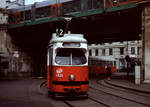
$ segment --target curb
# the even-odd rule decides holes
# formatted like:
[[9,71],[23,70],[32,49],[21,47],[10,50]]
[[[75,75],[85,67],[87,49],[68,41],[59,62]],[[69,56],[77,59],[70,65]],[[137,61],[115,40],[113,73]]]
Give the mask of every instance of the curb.
[[45,79],[45,77],[30,77],[33,79]]
[[111,85],[122,88],[128,89],[134,91],[136,91],[142,93],[150,94],[150,91],[149,91],[138,89],[124,85],[119,84],[105,80],[104,81],[104,82],[110,85]]

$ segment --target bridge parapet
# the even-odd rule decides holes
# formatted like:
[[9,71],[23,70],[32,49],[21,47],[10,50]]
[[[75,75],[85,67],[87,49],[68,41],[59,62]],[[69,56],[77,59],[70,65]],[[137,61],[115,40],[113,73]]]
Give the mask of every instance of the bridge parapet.
[[136,3],[139,1],[137,0],[53,0],[51,1],[47,1],[33,4],[33,5],[22,6],[17,8],[13,9],[10,10],[9,21],[9,26],[10,30],[12,28],[21,27],[25,26],[38,24],[51,22],[61,20],[63,19],[59,16],[68,15],[70,15],[74,17],[78,17],[94,15],[100,14],[108,12],[112,12],[130,8],[133,8],[137,6]]

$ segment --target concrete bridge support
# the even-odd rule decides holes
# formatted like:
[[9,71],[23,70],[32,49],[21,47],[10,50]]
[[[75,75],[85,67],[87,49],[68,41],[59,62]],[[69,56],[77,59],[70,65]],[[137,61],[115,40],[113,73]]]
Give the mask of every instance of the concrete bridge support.
[[7,32],[7,25],[8,21],[7,23],[8,15],[7,10],[3,9],[0,9],[0,52],[5,53],[10,53],[8,52],[13,51],[13,46],[14,48],[11,37],[10,36]]
[[[14,45],[14,40],[12,39],[12,35],[9,34],[8,31],[7,27],[8,23],[8,14],[7,10],[3,9],[0,8],[0,80],[3,79],[12,79],[18,77],[26,76],[30,76],[31,74],[31,68],[30,70],[31,62],[30,57],[27,56],[25,52],[19,51],[19,50],[15,44]],[[4,66],[6,66],[6,62],[8,62],[10,63],[7,63],[7,67]]]
[[142,34],[143,32],[142,37],[143,53],[142,58],[143,62],[142,63],[143,66],[142,67],[143,73],[143,77],[144,83],[150,83],[150,3],[146,3],[143,5],[142,12],[142,29],[143,31]]

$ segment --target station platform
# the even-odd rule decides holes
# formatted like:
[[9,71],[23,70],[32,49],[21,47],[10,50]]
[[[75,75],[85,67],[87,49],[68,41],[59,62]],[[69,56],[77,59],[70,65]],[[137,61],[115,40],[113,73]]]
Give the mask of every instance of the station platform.
[[145,83],[135,84],[135,77],[134,73],[130,73],[129,76],[130,77],[127,77],[127,73],[123,72],[124,73],[117,72],[113,74],[112,75],[111,81],[110,79],[109,81],[107,80],[104,81],[107,82],[109,84],[119,87],[132,90],[139,92],[147,93],[150,94],[150,83]]

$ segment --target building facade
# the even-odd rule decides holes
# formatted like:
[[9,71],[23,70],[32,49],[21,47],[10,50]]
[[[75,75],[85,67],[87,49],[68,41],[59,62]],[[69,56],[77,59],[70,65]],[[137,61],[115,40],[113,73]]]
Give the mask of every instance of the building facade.
[[9,34],[7,30],[8,22],[8,11],[6,9],[0,8],[0,80],[3,79],[11,79],[15,78],[19,76],[25,76],[21,74],[30,75],[32,70],[31,67],[31,60],[29,59],[32,59],[28,56],[18,48],[15,44],[13,38],[12,40],[12,35]]
[[120,70],[124,68],[125,66],[126,68],[126,64],[125,57],[128,55],[130,58],[138,60],[141,60],[142,56],[142,44],[141,40],[136,40],[134,41],[129,41],[117,42],[107,43],[101,44],[95,45],[97,44],[92,44],[88,46],[89,50],[89,56],[100,56],[98,57],[104,56],[108,56],[116,59],[116,64],[117,70]]

